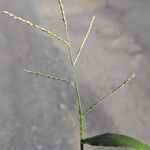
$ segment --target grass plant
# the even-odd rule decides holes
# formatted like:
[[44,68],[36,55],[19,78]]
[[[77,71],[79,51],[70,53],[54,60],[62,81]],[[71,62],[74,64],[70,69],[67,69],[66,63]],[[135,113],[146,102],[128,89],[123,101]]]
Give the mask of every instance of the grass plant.
[[100,135],[99,135],[92,137],[85,137],[85,125],[84,127],[85,118],[94,108],[103,102],[111,96],[117,92],[126,85],[129,81],[135,77],[135,75],[134,74],[129,77],[119,85],[112,90],[105,94],[102,98],[98,98],[93,105],[89,106],[86,110],[83,110],[83,108],[80,95],[80,91],[76,69],[76,66],[83,51],[86,43],[94,24],[95,16],[93,16],[86,34],[75,56],[73,56],[72,49],[73,51],[72,44],[70,41],[70,34],[69,36],[67,17],[66,18],[65,10],[63,5],[62,0],[58,0],[64,26],[64,28],[66,35],[66,39],[61,38],[60,36],[53,32],[40,26],[33,23],[26,19],[17,16],[7,11],[3,11],[4,14],[21,23],[25,24],[49,35],[49,37],[58,40],[67,46],[70,63],[70,64],[72,71],[72,79],[71,81],[67,80],[62,77],[60,78],[58,77],[45,74],[45,73],[27,70],[23,69],[25,73],[38,77],[42,77],[44,78],[53,80],[68,84],[73,88],[76,95],[77,105],[79,117],[79,124],[80,146],[80,150],[84,150],[84,144],[88,144],[94,146],[104,146],[109,147],[107,146],[116,147],[123,147],[132,148],[138,150],[150,150],[150,146],[141,142],[140,141],[133,138],[127,136],[114,133],[107,133]]

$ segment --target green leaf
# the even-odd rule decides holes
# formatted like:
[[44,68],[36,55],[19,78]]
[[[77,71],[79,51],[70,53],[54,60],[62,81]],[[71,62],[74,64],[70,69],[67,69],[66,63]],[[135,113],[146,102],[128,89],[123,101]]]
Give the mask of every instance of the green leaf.
[[138,150],[150,150],[150,146],[145,144],[140,141],[130,137],[124,135],[112,133],[104,133],[106,134],[99,135],[92,137],[83,139],[82,143],[87,144],[95,146],[99,146],[120,147],[132,148]]

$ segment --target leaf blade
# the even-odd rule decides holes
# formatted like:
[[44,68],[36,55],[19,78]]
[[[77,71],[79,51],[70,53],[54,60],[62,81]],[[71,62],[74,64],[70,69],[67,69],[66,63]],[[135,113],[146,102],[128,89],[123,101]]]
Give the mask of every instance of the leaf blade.
[[111,133],[104,133],[106,134],[98,135],[93,137],[87,138],[83,140],[83,143],[86,144],[94,146],[100,146],[121,147],[132,148],[138,150],[150,150],[150,146],[145,144],[138,140],[128,136],[119,134]]

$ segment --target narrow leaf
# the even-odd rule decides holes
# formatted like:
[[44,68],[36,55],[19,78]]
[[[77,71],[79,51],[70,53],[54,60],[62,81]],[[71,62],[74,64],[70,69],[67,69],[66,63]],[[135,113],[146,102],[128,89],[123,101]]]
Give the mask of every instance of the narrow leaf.
[[132,148],[136,150],[150,150],[150,146],[145,144],[138,140],[131,137],[129,137],[125,135],[118,134],[112,133],[104,133],[106,134],[99,135],[89,138],[84,139],[83,142],[85,144],[87,144],[95,146],[99,146],[114,147],[119,147]]
[[19,22],[23,23],[27,25],[37,29],[50,35],[60,41],[66,44],[67,45],[69,45],[67,41],[64,40],[56,34],[48,30],[33,23],[28,20],[24,19],[13,14],[7,11],[3,11],[4,14]]
[[23,69],[25,70],[23,71],[34,76],[39,77],[44,77],[45,78],[54,80],[63,82],[69,84],[71,84],[71,81],[70,81],[63,79],[57,77],[44,74],[45,73],[37,72]]

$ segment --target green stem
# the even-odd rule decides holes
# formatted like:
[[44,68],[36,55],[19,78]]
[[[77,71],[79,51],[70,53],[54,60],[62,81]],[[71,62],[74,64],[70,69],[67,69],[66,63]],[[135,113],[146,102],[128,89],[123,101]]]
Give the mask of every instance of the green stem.
[[83,108],[81,102],[79,88],[77,76],[76,71],[76,69],[73,63],[73,60],[71,51],[71,47],[70,40],[67,28],[66,29],[67,40],[69,44],[68,47],[69,56],[72,69],[73,78],[74,86],[75,84],[75,89],[77,100],[78,110],[79,114],[79,118],[80,134],[80,150],[84,150],[83,143],[81,141],[83,140],[84,136],[84,125],[83,121],[84,123],[83,117],[84,119],[83,112]]
[[64,9],[63,5],[62,0],[59,0],[60,7],[62,15],[65,28],[66,35],[67,37],[68,49],[70,61],[72,69],[72,73],[73,77],[74,86],[76,94],[78,107],[79,116],[80,132],[80,150],[84,150],[84,147],[82,141],[84,137],[84,127],[83,120],[84,122],[83,118],[84,118],[83,114],[83,110],[81,102],[79,89],[77,77],[76,69],[74,64],[73,61],[71,50],[71,45],[69,35],[68,29],[68,25]]
[[68,32],[66,29],[68,44],[69,42],[68,48],[70,61],[72,68],[73,77],[73,81],[75,86],[75,90],[76,94],[78,107],[79,117],[80,133],[80,150],[84,150],[84,147],[82,141],[84,137],[84,123],[83,108],[81,102],[79,88],[77,76],[76,71],[76,69],[73,63],[73,60],[71,52],[70,39],[68,33]]
[[[80,150],[84,150],[84,147],[82,141],[84,137],[84,123],[83,108],[81,102],[79,89],[77,77],[76,70],[75,66],[73,65],[73,61],[71,53],[71,48],[69,45],[68,47],[70,60],[72,68],[73,76],[73,81],[75,85],[75,90],[77,98],[78,109],[79,115],[80,132]],[[68,42],[70,43],[69,40]]]

